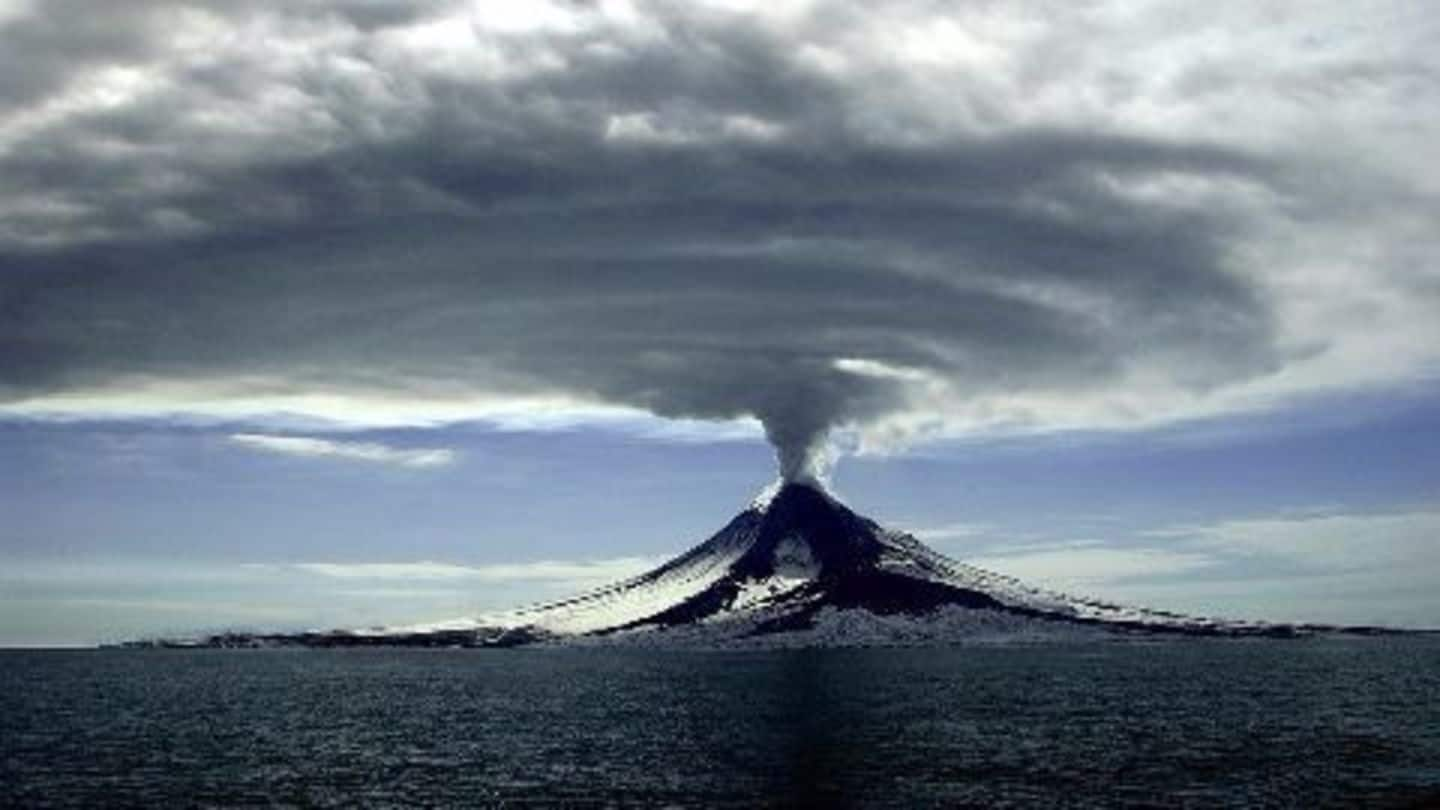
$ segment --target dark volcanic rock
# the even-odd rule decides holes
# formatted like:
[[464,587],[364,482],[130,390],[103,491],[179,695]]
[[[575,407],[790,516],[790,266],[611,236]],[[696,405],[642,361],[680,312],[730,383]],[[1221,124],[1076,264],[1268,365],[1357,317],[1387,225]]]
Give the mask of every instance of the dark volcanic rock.
[[[741,512],[711,538],[649,573],[579,596],[502,615],[436,627],[276,634],[229,633],[189,642],[149,642],[148,646],[264,647],[275,646],[344,647],[405,646],[442,647],[507,647],[572,640],[684,640],[701,644],[774,637],[828,644],[861,643],[939,643],[983,637],[1064,637],[1067,632],[1093,637],[1095,633],[1290,637],[1343,630],[1329,627],[1221,621],[1130,607],[1042,590],[944,557],[911,536],[887,530],[852,511],[815,486],[791,483]],[[1389,632],[1378,628],[1355,628],[1368,633]]]

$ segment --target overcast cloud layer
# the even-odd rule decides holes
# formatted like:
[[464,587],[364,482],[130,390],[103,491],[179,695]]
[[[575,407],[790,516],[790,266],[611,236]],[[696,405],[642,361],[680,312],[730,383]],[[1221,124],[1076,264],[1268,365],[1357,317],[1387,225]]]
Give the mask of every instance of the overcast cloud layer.
[[1440,271],[1436,269],[1440,125],[1440,14],[1419,3],[964,3],[524,2],[81,2],[0,2],[0,408],[12,414],[177,412],[300,413],[365,423],[375,413],[485,417],[516,410],[634,408],[671,418],[760,418],[793,472],[827,427],[856,426],[869,447],[923,435],[1016,428],[1129,426],[1273,405],[1298,395],[1429,379],[1440,351]]

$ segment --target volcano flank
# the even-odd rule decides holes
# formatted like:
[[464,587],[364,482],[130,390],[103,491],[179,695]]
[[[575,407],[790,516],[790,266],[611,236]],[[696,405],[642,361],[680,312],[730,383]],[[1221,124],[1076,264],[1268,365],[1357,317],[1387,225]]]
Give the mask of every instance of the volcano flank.
[[889,530],[847,508],[816,484],[792,482],[774,485],[705,542],[647,573],[575,597],[507,612],[427,625],[285,634],[225,634],[190,643],[211,646],[433,646],[498,647],[543,644],[748,647],[971,643],[1086,639],[1142,634],[1209,636],[1292,636],[1325,631],[1382,632],[1374,629],[1219,620],[1133,607],[1045,590],[945,557],[908,534]]

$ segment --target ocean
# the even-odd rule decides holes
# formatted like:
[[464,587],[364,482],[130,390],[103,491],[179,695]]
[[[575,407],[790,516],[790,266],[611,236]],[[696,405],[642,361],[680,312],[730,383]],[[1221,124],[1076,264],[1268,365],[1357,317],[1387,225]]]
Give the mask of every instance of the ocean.
[[734,652],[592,649],[436,650],[121,650],[0,652],[0,807],[370,806],[574,807],[1417,807],[1440,806],[1440,638],[1418,636],[1287,640],[1157,640],[1096,644],[928,649],[852,649]]

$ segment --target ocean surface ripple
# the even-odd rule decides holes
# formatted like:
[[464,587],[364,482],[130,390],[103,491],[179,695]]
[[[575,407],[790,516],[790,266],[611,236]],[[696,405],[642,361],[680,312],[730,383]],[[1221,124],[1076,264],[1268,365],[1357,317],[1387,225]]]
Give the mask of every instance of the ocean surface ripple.
[[1182,641],[979,648],[805,650],[735,653],[597,649],[470,650],[0,651],[0,807],[336,806],[823,806],[827,807],[1428,806],[1440,802],[1440,638],[1396,638]]

